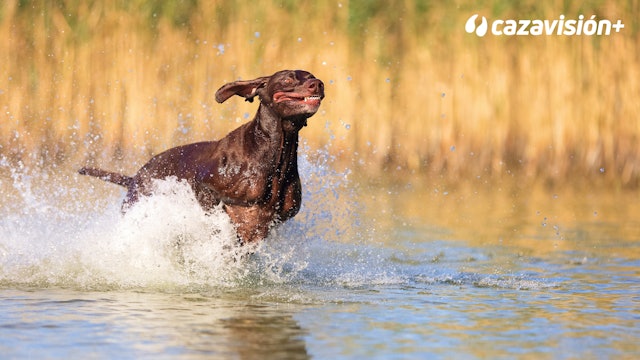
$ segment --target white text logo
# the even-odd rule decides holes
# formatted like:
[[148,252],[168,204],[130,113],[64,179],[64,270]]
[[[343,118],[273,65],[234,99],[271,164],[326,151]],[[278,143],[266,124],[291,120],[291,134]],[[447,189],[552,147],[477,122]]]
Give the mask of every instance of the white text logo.
[[465,31],[468,33],[475,33],[477,36],[482,37],[489,33],[496,36],[514,36],[534,35],[532,36],[551,35],[565,36],[584,35],[588,36],[599,35],[611,35],[612,28],[617,34],[625,27],[621,20],[614,23],[606,19],[596,20],[596,16],[592,15],[589,19],[585,20],[584,15],[579,15],[577,19],[566,19],[564,15],[560,15],[558,19],[552,20],[541,20],[537,19],[533,20],[523,19],[516,20],[510,19],[505,20],[499,19],[491,21],[491,27],[484,16],[481,17],[480,25],[476,26],[476,21],[479,14],[474,14],[465,22]]

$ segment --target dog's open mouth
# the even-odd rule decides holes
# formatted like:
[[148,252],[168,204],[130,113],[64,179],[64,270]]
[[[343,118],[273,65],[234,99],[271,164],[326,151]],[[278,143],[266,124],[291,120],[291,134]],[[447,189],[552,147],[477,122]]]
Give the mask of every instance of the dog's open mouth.
[[279,92],[273,95],[273,101],[277,103],[285,101],[300,101],[306,103],[315,104],[319,104],[322,99],[321,95],[314,95],[306,96],[295,93],[291,93]]

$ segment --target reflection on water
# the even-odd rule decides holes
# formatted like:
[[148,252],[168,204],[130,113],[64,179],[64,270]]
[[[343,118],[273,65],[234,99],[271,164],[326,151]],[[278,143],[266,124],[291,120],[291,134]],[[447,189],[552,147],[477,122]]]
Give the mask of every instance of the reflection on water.
[[171,357],[204,358],[391,358],[634,358],[640,354],[640,225],[639,192],[556,190],[512,184],[484,184],[449,187],[419,180],[393,184],[346,182],[342,175],[301,160],[306,198],[300,216],[289,222],[249,255],[234,247],[228,221],[221,212],[205,216],[180,184],[162,183],[164,193],[123,217],[118,213],[119,192],[70,177],[43,176],[4,169],[0,190],[6,201],[0,208],[0,351],[9,358],[40,357],[53,358],[86,357],[110,358]]
[[[438,238],[464,241],[468,245],[484,247],[503,247],[520,250],[520,255],[537,256],[547,256],[564,252],[575,252],[587,255],[604,250],[606,255],[640,257],[640,248],[636,245],[640,235],[640,223],[637,216],[640,212],[640,192],[585,188],[578,190],[570,187],[551,189],[538,185],[525,186],[511,181],[493,184],[481,183],[452,186],[433,184],[423,178],[418,178],[399,184],[378,184],[379,191],[368,191],[373,187],[365,186],[359,199],[366,204],[367,218],[375,218],[377,227],[390,231],[409,228],[438,234]],[[393,237],[386,237],[393,242]]]
[[2,290],[2,304],[1,327],[3,356],[10,358],[25,358],[39,353],[37,349],[17,344],[36,344],[47,351],[47,357],[85,358],[94,356],[138,358],[145,355],[154,354],[175,357],[187,355],[194,356],[249,359],[262,358],[285,358],[304,359],[309,358],[302,337],[305,333],[291,315],[300,309],[294,305],[275,307],[247,301],[247,294],[226,294],[222,300],[219,294],[198,295],[194,294],[158,294],[138,292],[80,292],[69,290],[38,289],[25,291],[13,290]]

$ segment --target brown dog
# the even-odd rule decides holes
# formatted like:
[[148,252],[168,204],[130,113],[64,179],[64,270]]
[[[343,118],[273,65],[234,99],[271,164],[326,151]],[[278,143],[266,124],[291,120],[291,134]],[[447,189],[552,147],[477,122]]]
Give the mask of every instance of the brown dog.
[[218,141],[201,142],[172,148],[153,157],[132,177],[99,169],[85,167],[79,170],[80,174],[94,176],[128,188],[123,204],[123,212],[142,196],[152,195],[152,180],[174,176],[189,183],[202,207],[207,210],[221,203],[234,224],[241,241],[249,243],[265,238],[271,226],[297,215],[301,204],[301,186],[297,164],[298,131],[307,124],[307,119],[316,113],[324,96],[324,84],[310,73],[302,70],[283,70],[269,76],[246,81],[236,81],[222,86],[216,93],[216,100],[221,103],[236,94],[251,102],[255,96],[259,97],[260,105],[253,120],[240,126]]

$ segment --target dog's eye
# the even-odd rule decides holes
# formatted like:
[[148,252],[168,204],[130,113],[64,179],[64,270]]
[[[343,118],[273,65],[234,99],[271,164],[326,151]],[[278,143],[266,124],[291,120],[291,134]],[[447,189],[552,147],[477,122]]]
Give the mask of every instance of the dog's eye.
[[289,73],[287,77],[284,80],[285,83],[288,84],[292,84],[296,81],[296,77],[295,73]]

